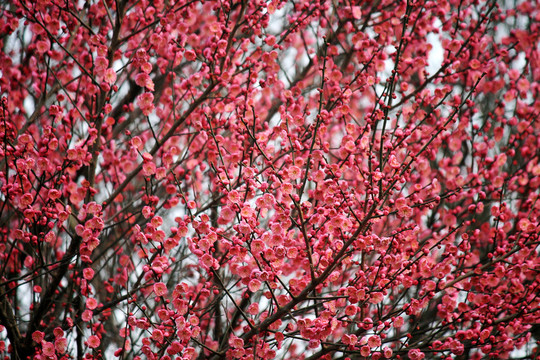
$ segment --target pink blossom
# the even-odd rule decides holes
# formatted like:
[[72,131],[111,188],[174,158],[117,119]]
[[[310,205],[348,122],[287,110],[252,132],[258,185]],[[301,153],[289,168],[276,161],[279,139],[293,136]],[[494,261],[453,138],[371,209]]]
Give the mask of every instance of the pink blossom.
[[370,347],[367,345],[363,345],[360,350],[360,354],[365,357],[368,357],[370,355],[371,351]]
[[93,310],[97,308],[98,304],[97,300],[93,298],[88,298],[86,301],[86,308],[90,310]]
[[116,71],[114,69],[110,68],[105,71],[104,81],[109,84],[111,85],[115,83],[117,79]]
[[144,72],[140,72],[136,77],[136,82],[138,86],[144,87],[148,90],[150,91],[154,91],[154,83],[148,74]]
[[40,343],[43,341],[44,337],[45,334],[41,331],[34,331],[36,332],[32,333],[32,340],[37,343],[39,344]]
[[162,282],[157,282],[159,283],[155,283],[153,287],[154,291],[157,296],[166,296],[168,291],[166,286],[167,285]]
[[55,354],[55,347],[53,343],[47,341],[43,341],[42,344],[42,348],[43,354],[49,357],[53,357]]
[[300,178],[301,174],[302,174],[300,168],[296,166],[291,166],[288,171],[289,179],[294,180]]
[[87,268],[83,269],[83,277],[87,280],[92,280],[94,276],[94,270],[91,268]]
[[61,338],[57,338],[55,341],[55,348],[58,353],[62,354],[66,352],[68,343],[66,338],[62,337]]
[[258,303],[254,303],[248,306],[247,312],[252,315],[257,315],[259,312],[259,305]]
[[229,191],[228,198],[230,202],[237,204],[235,203],[239,203],[241,198],[239,192],[235,190],[234,190],[230,192]]
[[408,351],[408,357],[412,360],[422,360],[425,356],[425,354],[418,349],[412,349]]
[[154,329],[152,332],[152,339],[157,342],[160,343],[162,342],[164,338],[163,333],[162,331],[158,329]]
[[261,286],[261,282],[260,281],[256,279],[252,279],[249,283],[248,287],[251,292],[255,292],[259,290]]
[[90,310],[87,310],[83,311],[81,318],[86,322],[90,321],[93,315],[93,312]]
[[149,115],[154,109],[154,103],[153,105],[154,95],[151,93],[146,92],[138,96],[138,104],[142,111],[144,115]]
[[50,42],[47,40],[41,40],[37,42],[36,47],[38,53],[43,54],[50,49]]
[[352,12],[353,18],[357,20],[361,18],[362,14],[361,8],[358,6],[353,6],[352,8]]
[[92,348],[96,349],[95,348],[99,347],[100,343],[100,341],[99,337],[95,335],[92,335],[88,338],[87,343],[88,347]]
[[381,340],[379,336],[373,335],[375,336],[370,336],[368,339],[368,345],[373,348],[374,347],[379,347],[381,344]]

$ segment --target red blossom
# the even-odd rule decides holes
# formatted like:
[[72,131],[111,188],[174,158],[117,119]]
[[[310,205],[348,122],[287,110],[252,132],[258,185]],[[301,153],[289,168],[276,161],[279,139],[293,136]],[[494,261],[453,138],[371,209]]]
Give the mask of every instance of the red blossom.
[[32,340],[37,343],[39,344],[40,343],[43,341],[44,337],[45,334],[41,331],[35,331],[32,335]]
[[154,95],[151,93],[143,93],[142,95],[138,96],[138,104],[141,109],[142,110],[144,115],[149,115],[154,109],[154,103],[153,105]]
[[68,341],[67,339],[62,337],[55,340],[55,343],[54,343],[56,351],[60,354],[61,354],[65,353],[68,347]]
[[95,310],[98,304],[96,300],[97,299],[92,298],[88,298],[86,301],[86,308],[90,310]]
[[43,354],[49,357],[53,357],[55,354],[55,347],[53,343],[47,341],[43,341],[42,344],[42,348]]
[[533,358],[537,353],[539,314],[540,155],[539,2],[453,1],[191,1],[109,1],[9,0],[0,12],[0,223],[0,356],[4,358],[102,358],[112,354],[125,359],[318,359]]
[[154,284],[153,288],[156,295],[159,296],[165,296],[167,293],[167,288],[165,284],[161,282]]
[[100,341],[99,337],[95,335],[91,335],[87,340],[87,343],[89,347],[94,349],[100,346]]
[[111,68],[110,68],[105,71],[104,81],[110,85],[114,84],[116,82],[117,78],[117,76],[115,70]]

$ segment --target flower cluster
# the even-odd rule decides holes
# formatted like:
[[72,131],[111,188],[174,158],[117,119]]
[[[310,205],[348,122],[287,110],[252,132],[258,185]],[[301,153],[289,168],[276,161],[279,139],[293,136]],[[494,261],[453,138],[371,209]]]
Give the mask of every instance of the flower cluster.
[[539,356],[540,254],[539,58],[540,2],[524,0],[511,5],[491,0],[469,1],[285,1],[85,0],[10,0],[0,7],[0,233],[0,356],[25,359],[275,359],[435,359],[532,358]]

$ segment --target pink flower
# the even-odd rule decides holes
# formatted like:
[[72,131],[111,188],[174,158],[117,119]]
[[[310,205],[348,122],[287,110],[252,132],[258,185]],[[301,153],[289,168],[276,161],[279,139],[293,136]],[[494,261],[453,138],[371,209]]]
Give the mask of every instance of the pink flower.
[[214,260],[212,256],[208,254],[205,254],[201,257],[200,262],[203,266],[210,268],[211,266],[212,268],[213,262]]
[[41,343],[43,341],[44,337],[44,332],[40,331],[35,331],[32,335],[32,340],[37,343]]
[[115,83],[117,79],[117,76],[115,70],[111,68],[109,68],[105,71],[104,80],[107,84],[111,85]]
[[293,185],[291,183],[285,182],[281,185],[281,189],[284,194],[291,194],[293,190]]
[[55,355],[55,347],[53,343],[47,341],[43,341],[42,344],[42,348],[43,354],[47,356],[52,357]]
[[240,202],[241,200],[240,194],[236,190],[232,190],[234,191],[229,192],[228,197],[229,201],[236,204]]
[[392,357],[393,353],[392,349],[388,347],[384,347],[383,350],[384,357],[388,359]]
[[365,346],[362,346],[360,350],[360,354],[365,357],[369,356],[369,355],[371,351],[370,347],[367,345],[363,345]]
[[389,165],[394,169],[398,169],[402,166],[401,165],[397,159],[394,155],[391,155],[389,159]]
[[81,318],[86,322],[90,321],[93,315],[93,312],[90,310],[87,310],[83,311]]
[[83,277],[88,281],[93,279],[94,275],[94,270],[91,268],[87,268],[83,269]]
[[141,151],[143,149],[144,145],[144,144],[140,137],[136,136],[134,136],[131,140],[132,147],[133,145],[137,150]]
[[99,56],[95,58],[94,63],[96,70],[100,71],[101,70],[106,69],[109,63],[109,62],[106,57],[101,56]]
[[344,344],[351,345],[355,345],[357,341],[358,340],[356,335],[352,334],[344,334],[342,337],[342,341]]
[[259,240],[253,240],[251,244],[251,249],[254,254],[260,253],[260,252],[264,250],[265,246],[263,241]]
[[259,290],[261,286],[261,281],[257,279],[253,279],[249,282],[248,287],[251,292],[255,292]]
[[412,360],[422,360],[425,356],[425,354],[418,349],[410,349],[408,353],[408,357]]
[[63,337],[62,337],[55,340],[55,348],[57,352],[61,354],[66,352],[67,346],[67,339]]
[[259,304],[257,303],[253,303],[248,307],[247,312],[252,315],[255,315],[259,313]]
[[232,221],[234,218],[236,214],[230,207],[224,207],[221,209],[220,218],[220,223],[222,224],[226,224]]
[[190,61],[194,61],[196,59],[196,55],[194,51],[190,50],[187,50],[184,55],[187,60]]
[[412,208],[408,206],[405,206],[398,209],[398,216],[401,218],[409,218],[413,216],[413,210]]
[[229,340],[229,345],[233,348],[243,348],[244,346],[244,340],[236,336],[232,335],[230,339]]
[[163,282],[157,282],[159,283],[155,283],[153,287],[154,291],[157,296],[163,296],[167,295],[168,291],[167,287],[166,286]]
[[86,305],[87,309],[93,310],[97,307],[98,303],[96,299],[92,298],[88,298],[86,301]]
[[58,327],[56,327],[53,331],[53,333],[56,339],[57,338],[64,336],[64,332],[62,328]]
[[353,305],[348,305],[345,309],[345,314],[349,316],[354,316],[357,312],[358,309],[357,306]]
[[354,19],[357,19],[355,20],[361,19],[362,14],[361,7],[359,6],[353,6],[352,9],[352,14]]
[[148,219],[154,216],[154,214],[152,208],[149,206],[144,206],[142,210],[142,215],[143,213],[144,218]]
[[157,342],[160,343],[162,342],[164,338],[163,333],[162,331],[158,329],[154,329],[152,332],[152,339]]
[[36,49],[39,54],[43,54],[50,49],[50,44],[49,40],[41,40],[36,43]]
[[154,105],[153,103],[154,99],[154,95],[151,93],[146,92],[142,94],[137,97],[139,107],[140,107],[144,115],[149,115],[154,109]]
[[87,343],[88,347],[95,349],[95,348],[99,347],[100,343],[100,341],[99,337],[95,335],[92,335],[88,338]]
[[300,168],[296,166],[290,166],[288,170],[288,175],[291,180],[295,180],[301,177],[302,173],[302,172]]
[[143,72],[137,75],[135,79],[137,85],[144,87],[150,91],[154,91],[154,84],[151,78],[147,73]]
[[383,300],[384,296],[383,293],[379,292],[375,292],[371,294],[370,303],[374,304],[378,304],[379,303]]
[[156,170],[156,166],[153,162],[145,161],[143,165],[143,175],[146,176],[150,176],[154,175]]
[[475,70],[479,69],[479,68],[481,65],[480,61],[476,59],[472,59],[474,60],[471,60],[469,64],[471,68]]
[[379,347],[381,344],[381,340],[379,336],[373,335],[375,336],[370,336],[368,340],[368,345],[373,348],[374,347]]
[[21,198],[20,202],[20,206],[21,208],[25,208],[30,205],[31,205],[33,201],[33,197],[32,194],[28,193],[25,193]]
[[61,192],[55,189],[50,189],[48,193],[48,197],[52,200],[57,200],[62,194]]

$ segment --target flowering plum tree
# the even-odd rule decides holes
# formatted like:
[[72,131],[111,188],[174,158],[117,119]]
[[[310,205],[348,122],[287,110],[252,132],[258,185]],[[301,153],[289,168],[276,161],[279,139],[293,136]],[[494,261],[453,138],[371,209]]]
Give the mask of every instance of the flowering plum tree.
[[540,3],[535,1],[407,0],[343,1],[183,0],[3,0],[0,11],[0,96],[0,355],[15,359],[400,359],[432,359],[531,358],[538,355],[535,345],[540,319],[540,222]]

